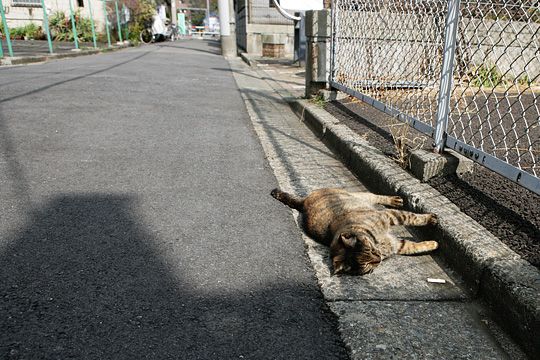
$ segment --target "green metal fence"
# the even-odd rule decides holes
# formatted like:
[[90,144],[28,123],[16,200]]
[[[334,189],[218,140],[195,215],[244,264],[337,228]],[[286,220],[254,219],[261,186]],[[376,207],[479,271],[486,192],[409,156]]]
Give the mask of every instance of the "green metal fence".
[[[70,0],[68,9],[58,8],[48,8],[44,0],[29,0],[22,2],[18,0],[0,0],[0,58],[27,55],[31,52],[36,53],[56,53],[84,49],[88,49],[113,46],[112,39],[113,33],[121,43],[129,37],[129,19],[125,14],[130,11],[126,5],[121,3],[117,0],[87,0],[83,3],[75,0]],[[10,11],[28,8],[37,8],[39,12],[43,14],[42,20],[28,19],[26,25],[17,27],[13,26],[14,19],[10,19],[4,8],[9,5]],[[26,32],[36,32],[43,41],[43,46],[39,46],[39,41],[34,40],[32,36],[26,36]],[[97,24],[101,25],[102,35],[99,42]],[[84,17],[81,10],[86,8]],[[99,15],[96,19],[96,8]]]

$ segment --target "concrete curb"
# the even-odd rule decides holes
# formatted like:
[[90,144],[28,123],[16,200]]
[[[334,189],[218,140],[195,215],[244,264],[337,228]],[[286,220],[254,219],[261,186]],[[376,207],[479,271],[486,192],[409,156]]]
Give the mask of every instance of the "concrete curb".
[[523,347],[528,354],[534,358],[540,358],[540,288],[540,272],[490,233],[471,218],[461,212],[458,207],[428,185],[421,182],[406,171],[323,109],[307,100],[295,100],[290,102],[291,108],[311,129],[315,134],[341,158],[345,165],[369,187],[375,192],[390,194],[398,194],[406,200],[407,207],[418,212],[428,212],[438,214],[439,224],[431,235],[439,240],[440,248],[439,252],[448,263],[461,274],[471,289],[473,294],[482,298],[494,309],[500,323]]
[[101,53],[114,51],[134,46],[132,45],[122,45],[120,46],[115,46],[110,48],[96,49],[92,49],[77,51],[72,52],[68,53],[48,54],[31,56],[11,57],[5,57],[0,59],[0,66],[4,66],[23,65],[27,64],[44,62],[52,60],[77,57],[81,56],[92,55]]

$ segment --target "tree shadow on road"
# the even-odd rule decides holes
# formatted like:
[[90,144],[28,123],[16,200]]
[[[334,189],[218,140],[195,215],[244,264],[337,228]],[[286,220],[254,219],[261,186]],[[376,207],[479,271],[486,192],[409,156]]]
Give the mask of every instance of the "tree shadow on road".
[[[66,194],[54,197],[42,205],[31,210],[28,225],[9,238],[0,240],[0,355],[5,358],[91,358],[95,359],[236,358],[309,359],[318,357],[330,348],[342,349],[333,355],[337,358],[346,358],[346,353],[341,346],[337,334],[330,334],[335,320],[321,308],[323,302],[316,288],[306,288],[294,283],[271,284],[253,292],[243,293],[204,293],[178,272],[191,261],[188,255],[177,257],[174,263],[162,255],[170,244],[156,236],[146,228],[137,211],[138,201],[134,196],[105,194]],[[328,324],[327,330],[311,324]]]

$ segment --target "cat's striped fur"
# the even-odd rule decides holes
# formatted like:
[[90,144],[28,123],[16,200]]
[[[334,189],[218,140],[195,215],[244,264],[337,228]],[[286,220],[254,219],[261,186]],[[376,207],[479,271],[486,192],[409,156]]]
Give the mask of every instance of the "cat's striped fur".
[[345,273],[362,274],[370,273],[384,259],[395,254],[407,255],[423,253],[434,250],[438,247],[437,242],[433,241],[414,242],[396,238],[389,233],[390,227],[396,225],[422,226],[436,223],[436,216],[432,214],[419,214],[393,209],[377,210],[373,205],[380,204],[400,208],[403,204],[403,200],[397,196],[385,196],[364,192],[350,193],[344,190],[326,188],[314,191],[304,198],[275,189],[270,193],[273,197],[292,208],[299,210],[304,215],[304,224],[306,232],[317,241],[330,247],[330,253],[335,274]]

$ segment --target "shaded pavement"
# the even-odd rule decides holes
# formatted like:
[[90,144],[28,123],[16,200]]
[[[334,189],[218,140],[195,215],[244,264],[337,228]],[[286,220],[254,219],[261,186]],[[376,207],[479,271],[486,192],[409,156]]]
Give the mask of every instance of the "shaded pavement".
[[7,358],[101,358],[120,359],[155,358],[223,359],[228,358],[278,359],[347,358],[334,318],[327,309],[306,256],[300,233],[281,206],[267,194],[277,185],[250,124],[248,114],[226,62],[217,52],[220,43],[188,40],[30,66],[0,69],[0,324],[0,356]]

